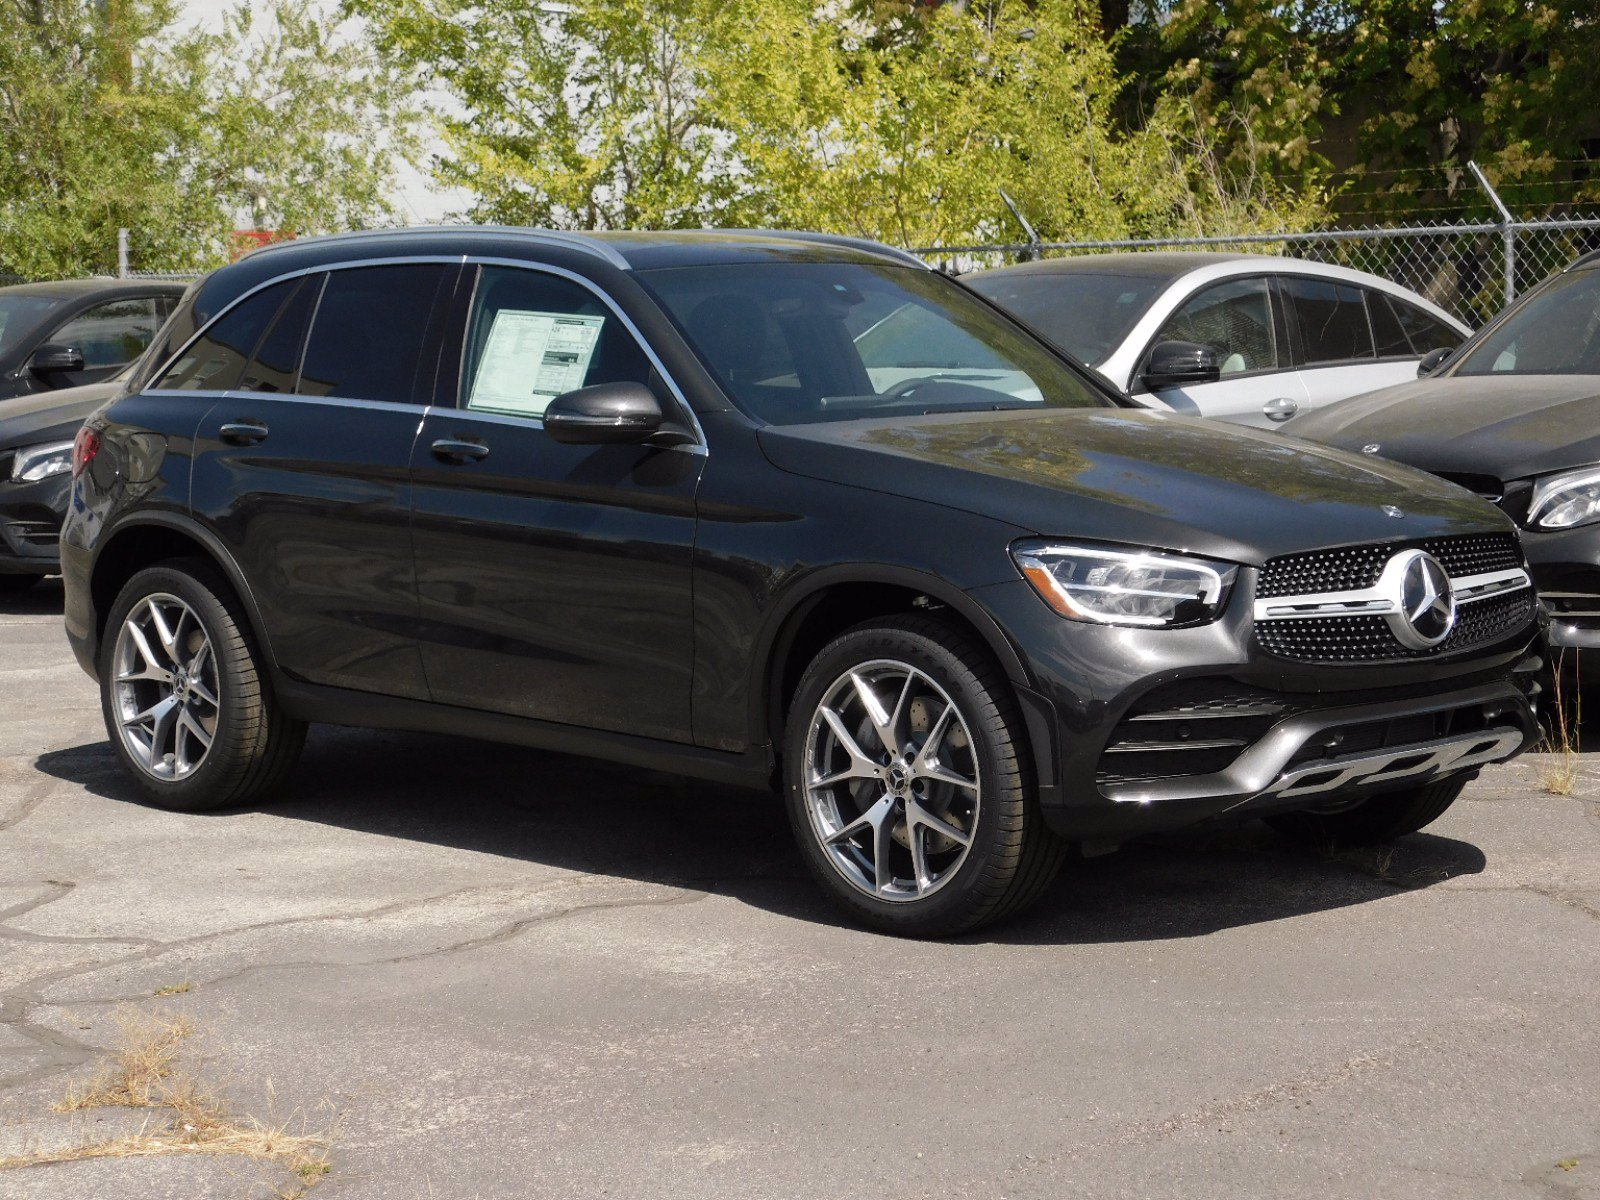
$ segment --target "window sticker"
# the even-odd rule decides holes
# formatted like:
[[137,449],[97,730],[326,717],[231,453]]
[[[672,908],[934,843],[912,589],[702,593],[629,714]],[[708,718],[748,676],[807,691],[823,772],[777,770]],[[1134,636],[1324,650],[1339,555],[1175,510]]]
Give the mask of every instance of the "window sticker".
[[497,311],[478,364],[466,407],[541,418],[551,399],[583,386],[604,323],[605,317],[508,309]]

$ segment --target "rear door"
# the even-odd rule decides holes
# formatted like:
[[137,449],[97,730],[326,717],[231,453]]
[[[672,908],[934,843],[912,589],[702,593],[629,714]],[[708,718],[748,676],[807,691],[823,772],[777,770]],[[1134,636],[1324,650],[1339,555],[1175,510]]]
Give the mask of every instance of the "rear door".
[[1356,284],[1324,278],[1284,275],[1280,282],[1298,348],[1299,373],[1310,408],[1318,407],[1415,378],[1417,355],[1398,356],[1394,346],[1387,343],[1381,356],[1368,308],[1369,290]]
[[1163,326],[1144,354],[1162,341],[1186,341],[1210,346],[1216,352],[1221,372],[1219,381],[1148,392],[1136,373],[1130,391],[1151,395],[1176,411],[1263,427],[1291,417],[1306,401],[1305,389],[1293,366],[1275,293],[1267,276],[1228,279],[1202,287],[1180,305]]
[[195,385],[223,393],[199,425],[192,491],[192,509],[222,535],[248,577],[272,635],[272,652],[285,672],[309,682],[419,699],[427,697],[415,636],[417,607],[410,535],[409,461],[439,358],[439,314],[461,271],[457,264],[409,263],[319,272],[272,286],[222,318],[169,372],[173,386]]
[[691,589],[696,490],[704,460],[702,447],[584,446],[558,444],[544,432],[541,415],[554,395],[583,386],[629,380],[651,386],[668,412],[686,416],[629,321],[594,285],[554,268],[485,265],[461,297],[459,353],[448,350],[442,392],[426,419],[413,458],[415,540],[424,665],[432,697],[443,703],[673,741],[690,742],[690,684],[693,659]]

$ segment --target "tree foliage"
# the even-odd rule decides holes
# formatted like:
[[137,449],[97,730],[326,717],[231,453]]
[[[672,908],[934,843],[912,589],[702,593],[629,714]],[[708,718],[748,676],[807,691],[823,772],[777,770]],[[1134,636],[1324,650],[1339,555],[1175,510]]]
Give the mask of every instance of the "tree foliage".
[[1043,236],[1119,236],[1282,226],[1303,221],[1305,207],[1261,176],[1237,188],[1210,160],[1217,139],[1180,104],[1164,104],[1156,120],[1130,131],[1117,118],[1122,79],[1093,0],[1001,0],[939,5],[863,0],[854,5],[796,0],[578,0],[533,6],[514,0],[347,0],[347,10],[370,21],[381,46],[402,70],[418,72],[446,97],[435,111],[447,148],[433,165],[437,179],[473,193],[472,218],[564,226],[777,225],[850,232],[913,245],[1022,237],[999,194],[1008,189]]
[[406,146],[408,82],[353,41],[331,29],[308,0],[273,0],[265,6],[242,5],[228,15],[220,32],[174,30],[175,11],[169,0],[0,0],[0,272],[38,278],[110,271],[116,264],[117,229],[128,227],[136,268],[193,269],[224,260],[240,220],[264,228],[296,232],[348,227],[386,217],[396,154]]

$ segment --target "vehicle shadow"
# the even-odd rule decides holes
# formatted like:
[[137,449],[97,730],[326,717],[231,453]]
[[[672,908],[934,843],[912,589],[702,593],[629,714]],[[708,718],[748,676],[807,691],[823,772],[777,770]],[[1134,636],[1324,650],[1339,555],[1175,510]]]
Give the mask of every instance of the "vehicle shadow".
[[[315,726],[286,798],[270,807],[277,816],[580,871],[710,891],[784,916],[831,925],[844,923],[807,876],[778,798],[570,756],[450,738]],[[1178,939],[1373,901],[1484,869],[1487,859],[1475,845],[1423,832],[1377,851],[1317,852],[1301,849],[1254,823],[1232,828],[1206,828],[1142,839],[1112,855],[1070,862],[1038,906],[1019,918],[963,940],[1031,944],[1081,944]],[[41,771],[117,801],[142,803],[104,741],[45,754],[36,761]]]
[[21,615],[53,615],[58,617],[62,614],[64,601],[61,578],[49,577],[19,593],[0,597],[0,616]]

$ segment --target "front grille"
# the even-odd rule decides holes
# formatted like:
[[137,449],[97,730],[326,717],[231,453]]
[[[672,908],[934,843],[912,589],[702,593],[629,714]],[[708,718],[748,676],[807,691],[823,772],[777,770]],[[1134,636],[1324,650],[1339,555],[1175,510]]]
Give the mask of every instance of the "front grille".
[[1455,629],[1443,643],[1430,649],[1411,649],[1400,644],[1382,616],[1314,618],[1259,622],[1256,635],[1263,649],[1277,657],[1306,661],[1365,662],[1435,657],[1491,644],[1526,628],[1533,620],[1536,602],[1533,590],[1528,587],[1514,593],[1466,604],[1459,607]]
[[1514,534],[1479,534],[1436,539],[1358,546],[1284,556],[1270,560],[1262,569],[1256,592],[1262,598],[1320,594],[1373,587],[1388,560],[1404,549],[1421,548],[1434,556],[1452,578],[1520,567],[1523,560]]

